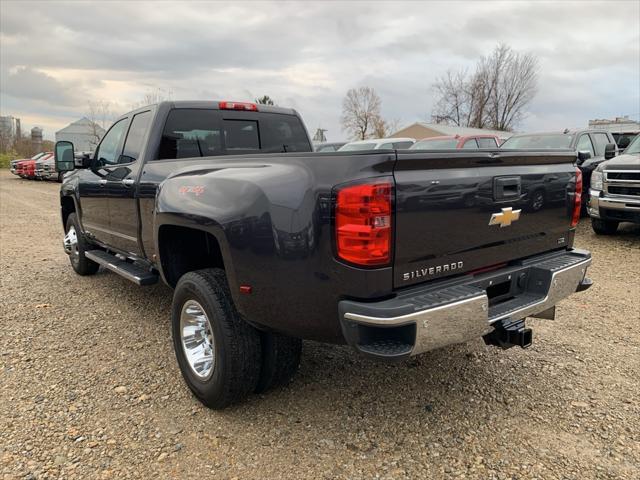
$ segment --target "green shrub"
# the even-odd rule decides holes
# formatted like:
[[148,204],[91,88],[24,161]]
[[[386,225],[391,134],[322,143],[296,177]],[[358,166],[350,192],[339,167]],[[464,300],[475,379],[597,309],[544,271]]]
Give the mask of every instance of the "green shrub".
[[0,168],[9,168],[10,166],[10,161],[16,158],[16,157],[15,153],[3,153],[1,154],[0,155]]

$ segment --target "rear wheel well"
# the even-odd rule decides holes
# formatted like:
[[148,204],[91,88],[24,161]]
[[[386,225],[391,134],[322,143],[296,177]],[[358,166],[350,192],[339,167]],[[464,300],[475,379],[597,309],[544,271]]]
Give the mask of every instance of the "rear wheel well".
[[160,261],[165,279],[170,286],[175,287],[179,279],[186,273],[207,268],[218,268],[225,269],[219,244],[217,240],[212,234],[198,229],[169,225],[160,226],[158,238]]
[[66,229],[67,220],[70,214],[76,211],[74,202],[72,198],[68,196],[61,197],[61,208],[63,228]]

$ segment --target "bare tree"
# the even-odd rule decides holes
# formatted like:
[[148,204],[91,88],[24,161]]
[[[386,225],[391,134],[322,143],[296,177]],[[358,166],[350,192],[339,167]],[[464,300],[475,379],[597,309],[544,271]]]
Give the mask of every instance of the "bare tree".
[[492,77],[493,86],[489,103],[489,115],[492,128],[500,130],[511,130],[522,118],[526,105],[532,100],[536,93],[538,62],[536,57],[530,53],[519,53],[514,51],[506,45],[499,45],[488,60]]
[[141,101],[132,103],[130,106],[131,110],[159,103],[164,101],[168,101],[173,99],[173,91],[169,89],[165,89],[160,87],[156,87],[148,90],[142,97]]
[[456,72],[448,71],[446,75],[438,80],[433,86],[433,88],[438,98],[432,118],[435,123],[446,123],[461,126],[465,126],[470,122],[471,108],[471,102],[469,96],[470,92],[467,83],[467,71],[462,71]]
[[143,106],[159,103],[163,101],[167,101],[173,99],[173,91],[169,89],[165,89],[157,87],[148,91],[143,97]]
[[389,136],[398,130],[399,123],[398,119],[385,120],[380,116],[374,118],[373,123],[373,133],[374,137],[379,138],[385,138]]
[[363,86],[356,89],[350,89],[343,100],[341,121],[343,130],[348,132],[354,138],[363,140],[369,137],[375,128],[375,124],[380,118],[380,114],[381,100],[373,88]]
[[268,105],[274,105],[274,101],[267,95],[262,95],[264,96],[255,99],[255,102],[259,104]]
[[113,120],[114,115],[111,109],[109,101],[101,100],[88,101],[88,108],[86,116],[90,122],[91,145],[95,148],[99,143],[106,130]]
[[471,75],[465,70],[454,72],[447,72],[446,76],[439,78],[433,86],[437,99],[432,119],[438,123],[447,123],[455,125],[502,130],[512,130],[522,118],[524,110],[535,95],[536,89],[538,66],[537,58],[533,54],[516,52],[506,45],[501,44],[497,46],[491,54],[480,59],[477,63],[475,72]]

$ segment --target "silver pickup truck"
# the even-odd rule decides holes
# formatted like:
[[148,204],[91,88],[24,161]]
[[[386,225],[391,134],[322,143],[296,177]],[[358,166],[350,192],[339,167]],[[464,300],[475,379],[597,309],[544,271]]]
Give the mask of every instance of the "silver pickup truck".
[[588,212],[591,218],[592,227],[596,234],[605,235],[614,234],[617,230],[619,223],[626,222],[640,224],[640,134],[629,145],[622,154],[599,165],[592,175],[590,193],[588,205]]

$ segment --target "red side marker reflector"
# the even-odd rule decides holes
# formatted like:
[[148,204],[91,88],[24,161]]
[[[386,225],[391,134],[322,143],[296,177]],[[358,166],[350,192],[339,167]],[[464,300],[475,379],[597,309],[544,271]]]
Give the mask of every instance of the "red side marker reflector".
[[251,294],[252,292],[252,287],[249,285],[241,285],[240,288],[240,293],[243,294]]

